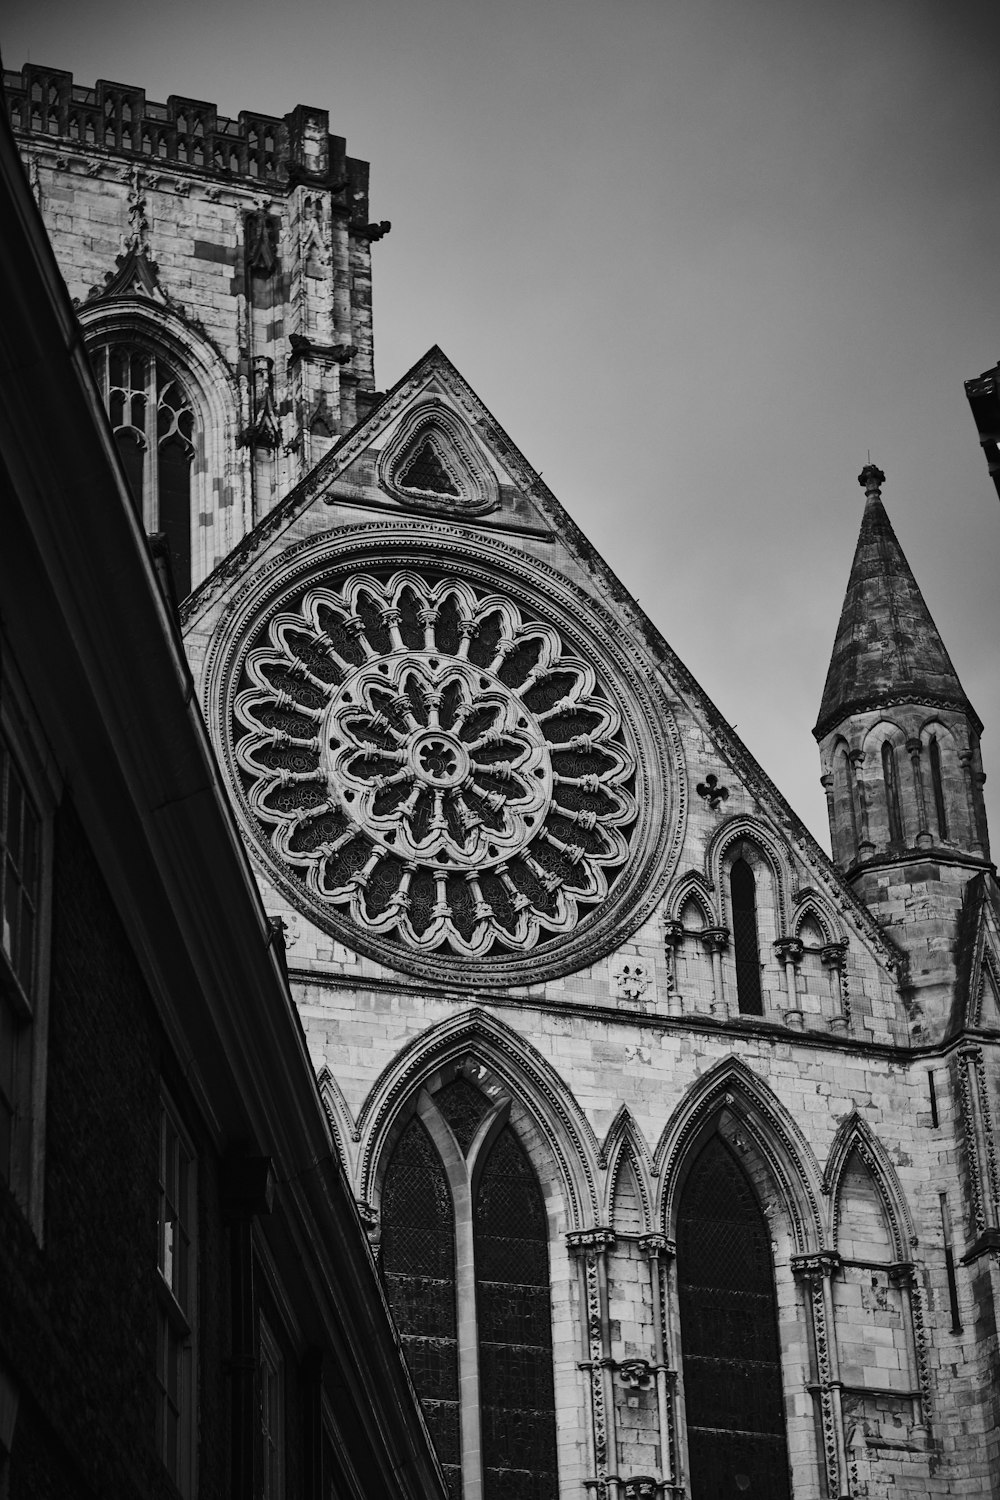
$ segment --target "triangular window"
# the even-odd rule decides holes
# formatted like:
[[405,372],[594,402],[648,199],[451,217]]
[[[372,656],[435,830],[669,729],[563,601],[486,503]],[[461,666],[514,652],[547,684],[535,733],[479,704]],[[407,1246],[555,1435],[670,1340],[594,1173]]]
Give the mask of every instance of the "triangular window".
[[402,488],[451,496],[459,496],[458,488],[446,469],[429,436],[425,436],[409,460],[400,471],[398,482]]
[[424,401],[405,414],[378,457],[377,481],[385,491],[408,507],[472,514],[493,510],[499,502],[499,487],[493,469],[485,459],[481,443],[466,421],[443,402],[435,398]]

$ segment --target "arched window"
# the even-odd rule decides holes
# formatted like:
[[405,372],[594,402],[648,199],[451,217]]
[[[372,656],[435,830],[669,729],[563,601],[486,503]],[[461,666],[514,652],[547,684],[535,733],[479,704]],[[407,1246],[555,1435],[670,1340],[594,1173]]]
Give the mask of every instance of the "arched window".
[[383,1260],[387,1289],[415,1384],[455,1500],[551,1500],[557,1492],[547,1214],[534,1170],[506,1117],[507,1104],[495,1104],[461,1076],[431,1097],[425,1094],[394,1149],[385,1178],[381,1209]]
[[424,1126],[415,1118],[403,1133],[395,1149],[384,1188],[382,1206],[382,1259],[389,1299],[395,1315],[410,1372],[421,1397],[425,1417],[454,1496],[460,1496],[460,1456],[458,1358],[455,1288],[455,1233],[453,1205],[443,1168]]
[[842,745],[836,754],[834,762],[834,825],[832,833],[838,846],[834,853],[846,862],[854,859],[858,851],[858,834],[853,771],[846,746]]
[[746,1496],[748,1500],[788,1500],[789,1484],[776,1303],[769,1229],[747,1175],[722,1139],[717,1134],[708,1141],[693,1164],[684,1187],[679,1208],[676,1252],[691,1496],[696,1497]]
[[882,745],[881,755],[890,844],[902,845],[904,841],[903,828],[900,806],[898,777],[895,751],[890,742],[886,739]]
[[752,869],[745,859],[739,858],[733,862],[730,874],[730,883],[734,947],[736,967],[738,1002],[740,1013],[761,1015],[763,1011],[761,989],[755,881]]
[[939,837],[945,840],[948,836],[948,827],[941,767],[940,747],[937,737],[932,735],[929,740],[928,747],[930,771]]
[[191,508],[191,475],[196,436],[194,408],[180,381],[162,357],[136,345],[114,344],[100,346],[92,355],[132,494],[148,532],[163,531],[167,537],[178,598],[190,593],[192,577]]

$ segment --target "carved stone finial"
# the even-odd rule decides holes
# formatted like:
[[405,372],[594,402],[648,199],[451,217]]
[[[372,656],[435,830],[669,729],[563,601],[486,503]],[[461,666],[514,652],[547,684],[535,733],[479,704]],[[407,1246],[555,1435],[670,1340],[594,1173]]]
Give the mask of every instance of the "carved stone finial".
[[881,498],[881,487],[885,482],[885,473],[869,462],[863,469],[858,477],[859,484],[865,489],[866,497],[871,498]]

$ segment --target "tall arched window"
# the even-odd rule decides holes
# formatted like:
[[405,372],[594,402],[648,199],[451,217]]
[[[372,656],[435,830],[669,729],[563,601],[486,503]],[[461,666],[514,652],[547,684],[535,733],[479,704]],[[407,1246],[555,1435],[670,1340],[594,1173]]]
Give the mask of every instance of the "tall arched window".
[[769,1229],[748,1177],[720,1136],[712,1136],[692,1165],[679,1205],[676,1251],[691,1495],[697,1500],[736,1495],[751,1500],[788,1500],[789,1484],[776,1303]]
[[403,1133],[395,1149],[383,1192],[381,1249],[388,1296],[395,1315],[410,1372],[421,1397],[425,1417],[454,1496],[460,1495],[460,1454],[458,1356],[455,1290],[455,1243],[453,1206],[443,1167],[423,1125],[415,1118]]
[[401,1332],[410,1369],[455,1500],[552,1500],[557,1490],[547,1214],[534,1171],[507,1117],[508,1102],[495,1103],[461,1076],[433,1095],[421,1095],[417,1117],[407,1126],[394,1149],[385,1178],[381,1208],[383,1259],[388,1295]]
[[755,881],[752,869],[745,859],[739,858],[733,862],[730,874],[730,885],[738,1002],[740,1013],[759,1015],[763,1013],[761,986]]
[[937,737],[932,735],[928,741],[929,764],[939,837],[945,840],[948,836],[948,827],[941,766],[940,747]]
[[166,533],[178,597],[184,598],[191,590],[192,558],[191,470],[195,452],[195,418],[193,405],[177,376],[160,356],[136,345],[114,344],[98,347],[92,356],[105,399],[115,437],[132,493],[147,531]]
[[881,755],[890,844],[902,845],[904,841],[903,828],[900,805],[898,776],[895,752],[890,742],[886,739],[882,745]]
[[842,745],[836,754],[834,762],[834,819],[833,836],[838,845],[835,855],[846,861],[854,860],[858,852],[858,834],[853,771],[846,746]]

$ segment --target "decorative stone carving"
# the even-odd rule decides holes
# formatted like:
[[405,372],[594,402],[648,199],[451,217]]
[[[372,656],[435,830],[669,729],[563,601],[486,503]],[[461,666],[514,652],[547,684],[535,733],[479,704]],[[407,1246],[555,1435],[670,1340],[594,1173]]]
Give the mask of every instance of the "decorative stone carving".
[[498,483],[466,426],[450,406],[436,399],[428,399],[405,415],[398,431],[390,437],[377,462],[379,484],[391,495],[407,505],[462,514],[480,514],[494,509],[499,501]]
[[717,776],[713,773],[709,773],[703,782],[697,783],[696,792],[701,798],[706,801],[712,810],[717,810],[724,801],[728,800],[729,794],[728,788],[720,784]]
[[654,1500],[659,1491],[658,1481],[652,1476],[644,1475],[631,1476],[624,1480],[624,1500]]
[[780,962],[786,964],[790,962],[797,965],[802,959],[804,948],[802,941],[798,937],[784,936],[775,940],[773,944],[774,951]]
[[[604,952],[621,943],[651,907],[651,870],[676,857],[679,831],[662,799],[675,783],[664,763],[653,783],[648,759],[675,730],[664,704],[654,717],[648,688],[601,657],[617,650],[609,621],[599,636],[547,596],[539,609],[481,569],[478,587],[465,563],[448,572],[440,563],[450,544],[434,536],[435,566],[326,567],[296,585],[293,563],[289,587],[238,635],[239,610],[226,619],[238,657],[225,667],[220,740],[246,821],[284,898],[342,941],[382,960],[437,978],[464,976],[476,984],[546,977],[596,960],[595,929]],[[650,966],[631,963],[623,994],[637,999]],[[539,948],[541,963],[518,966]],[[642,889],[644,909],[636,910],[633,893]]]
[[647,961],[631,956],[623,957],[619,956],[611,960],[610,969],[610,976],[613,993],[618,998],[633,1000],[641,999],[651,988],[653,980],[652,967]]
[[710,953],[720,953],[726,951],[729,944],[730,932],[727,927],[716,927],[704,928],[696,934],[702,943],[706,951]]
[[[473,957],[499,945],[522,950],[535,946],[541,926],[554,933],[576,926],[580,902],[602,900],[609,890],[605,868],[622,866],[629,847],[621,830],[634,822],[636,805],[626,785],[636,769],[615,709],[595,695],[594,671],[567,653],[555,630],[525,623],[514,603],[482,598],[457,578],[433,585],[402,573],[383,583],[369,575],[353,579],[339,592],[321,588],[305,596],[298,619],[283,619],[247,663],[252,686],[237,699],[236,716],[244,730],[237,759],[252,781],[249,803],[262,822],[273,824],[272,844],[283,861],[303,869],[314,896],[348,908],[356,924],[372,933],[392,932],[414,949],[450,948]],[[488,666],[468,661],[468,643],[488,617],[497,626]],[[433,630],[446,599],[458,610],[454,646],[437,646]],[[400,624],[406,606],[423,627],[423,649],[406,648]],[[536,665],[507,664],[530,644],[535,647]],[[565,688],[548,707],[545,685],[546,677]]]
[[652,1387],[653,1379],[653,1371],[648,1360],[641,1358],[632,1358],[618,1362],[618,1374],[622,1384],[632,1390],[647,1390]]

